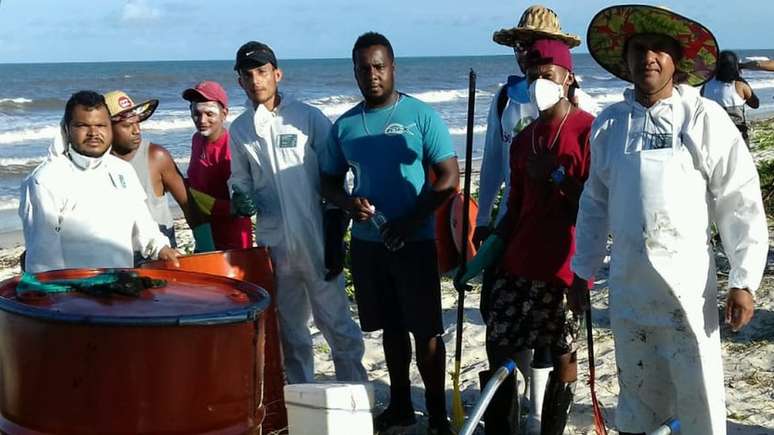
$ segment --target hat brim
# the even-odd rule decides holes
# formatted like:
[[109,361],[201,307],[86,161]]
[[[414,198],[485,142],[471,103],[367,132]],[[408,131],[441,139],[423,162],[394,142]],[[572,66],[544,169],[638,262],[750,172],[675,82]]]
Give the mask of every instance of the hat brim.
[[255,57],[243,59],[236,63],[235,62],[234,70],[237,71],[247,70],[261,67],[267,64],[271,64],[276,69],[277,65],[270,57],[266,56],[262,56],[258,58]]
[[597,13],[591,21],[587,31],[587,43],[590,54],[598,64],[615,76],[628,82],[632,82],[624,56],[625,43],[634,35],[647,33],[665,35],[675,40],[682,48],[682,59],[675,64],[676,70],[682,74],[683,78],[682,82],[694,86],[701,85],[710,79],[715,73],[718,55],[718,43],[710,30],[698,22],[666,9],[647,5],[620,5],[606,8]]
[[552,32],[523,27],[514,27],[516,28],[504,29],[494,32],[493,37],[493,41],[498,44],[513,47],[518,43],[530,43],[538,39],[554,39],[559,40],[565,43],[571,48],[578,47],[581,43],[581,39],[579,36],[560,32]]
[[217,100],[204,93],[197,89],[193,88],[190,88],[185,90],[182,94],[182,99],[192,102],[218,101]]
[[153,114],[157,108],[159,103],[159,99],[151,99],[122,111],[111,117],[112,120],[118,120],[132,116],[137,116],[140,122],[147,120]]

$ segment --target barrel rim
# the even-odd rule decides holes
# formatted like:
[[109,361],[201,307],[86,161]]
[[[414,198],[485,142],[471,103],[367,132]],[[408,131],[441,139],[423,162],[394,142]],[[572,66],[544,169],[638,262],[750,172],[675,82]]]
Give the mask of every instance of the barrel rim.
[[[163,272],[167,274],[200,276],[212,281],[227,281],[235,289],[243,292],[255,300],[247,306],[236,309],[231,309],[203,314],[195,314],[172,316],[112,316],[64,313],[49,309],[41,308],[4,297],[0,297],[0,310],[30,318],[66,323],[108,326],[206,326],[238,323],[256,320],[269,306],[271,302],[271,297],[266,290],[255,284],[226,277],[202,273],[177,270],[151,269],[112,269],[82,268],[77,271],[87,273],[97,273],[112,270],[130,270],[144,272]],[[0,281],[0,289],[14,282],[18,283],[20,276]],[[55,273],[73,269],[51,270],[43,273]]]
[[[254,247],[240,248],[232,248],[202,252],[195,252],[188,254],[180,258],[202,257],[218,255],[229,256],[227,255],[234,254],[247,253],[251,251],[263,251],[270,252],[270,248],[266,246],[252,246]],[[175,269],[160,269],[157,267],[143,267],[143,265],[149,265],[161,263],[165,261],[157,259],[157,260],[142,260],[137,267],[138,269],[143,268],[161,270],[177,270]]]

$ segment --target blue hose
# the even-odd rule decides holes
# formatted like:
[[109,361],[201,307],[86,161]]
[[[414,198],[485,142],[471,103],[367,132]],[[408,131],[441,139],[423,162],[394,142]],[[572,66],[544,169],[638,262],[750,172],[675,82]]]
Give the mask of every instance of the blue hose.
[[667,435],[676,434],[680,432],[680,421],[675,418],[671,418],[664,423],[655,430],[649,433],[648,435]]
[[480,398],[473,410],[471,416],[466,421],[458,435],[472,435],[477,425],[481,419],[489,403],[497,390],[504,380],[515,371],[516,367],[515,361],[507,360],[501,367],[496,370],[482,391]]

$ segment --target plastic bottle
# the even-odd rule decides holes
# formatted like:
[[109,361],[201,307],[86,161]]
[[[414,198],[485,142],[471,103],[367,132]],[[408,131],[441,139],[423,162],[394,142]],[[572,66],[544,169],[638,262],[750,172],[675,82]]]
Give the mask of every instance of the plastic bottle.
[[680,423],[678,419],[675,418],[671,418],[664,423],[655,430],[649,433],[648,435],[667,435],[676,434],[680,432]]
[[[370,219],[371,224],[379,231],[380,235],[382,235],[383,228],[387,223],[388,221],[384,214],[379,211],[373,210],[374,214]],[[389,243],[383,239],[386,247],[391,253],[397,251],[403,247],[405,243],[401,240],[396,243]]]

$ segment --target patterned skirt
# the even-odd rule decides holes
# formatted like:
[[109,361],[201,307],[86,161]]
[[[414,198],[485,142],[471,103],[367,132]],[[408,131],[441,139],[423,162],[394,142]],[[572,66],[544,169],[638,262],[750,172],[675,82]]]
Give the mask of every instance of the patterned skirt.
[[540,281],[533,281],[520,277],[500,276],[494,284],[489,301],[487,321],[487,345],[509,349],[515,352],[548,346],[554,355],[560,355],[575,351],[580,319],[567,307],[566,298],[567,287]]

